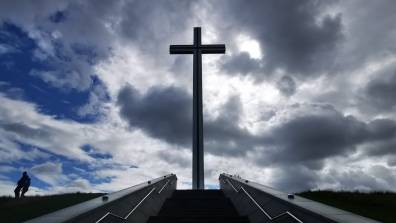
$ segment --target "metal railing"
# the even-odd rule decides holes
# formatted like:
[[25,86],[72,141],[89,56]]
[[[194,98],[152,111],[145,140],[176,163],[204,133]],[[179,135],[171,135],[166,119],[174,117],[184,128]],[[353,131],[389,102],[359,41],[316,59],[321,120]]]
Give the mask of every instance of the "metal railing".
[[273,217],[266,211],[262,208],[260,204],[250,195],[242,185],[240,185],[239,189],[236,189],[234,185],[231,183],[229,179],[223,180],[224,183],[228,183],[236,193],[244,192],[247,196],[255,205],[270,221],[275,221],[280,218],[284,216],[289,216],[299,223],[303,223],[303,221],[302,221],[292,214],[291,212],[287,211]]
[[[126,211],[129,215],[128,221],[137,218],[147,218],[144,214],[138,216],[136,212],[146,207],[141,207],[150,202],[147,198],[148,198],[158,191],[161,194],[154,198],[161,202],[156,202],[150,203],[150,211],[156,211],[162,203],[162,199],[168,196],[169,194],[176,186],[177,177],[173,174],[169,174],[167,175],[146,181],[118,191],[114,192],[83,202],[40,216],[24,221],[27,223],[47,223],[70,222],[94,222],[101,218],[106,212],[114,210],[121,211],[122,214],[117,213],[122,218],[115,217],[112,214],[108,219],[112,218],[116,222],[126,221],[124,220],[120,219],[126,217]],[[144,198],[153,187],[157,187],[140,205],[138,209],[131,212],[132,206],[134,207]],[[123,199],[132,195],[133,202]],[[101,223],[107,222],[103,219]]]
[[[106,217],[111,216],[124,221],[128,220],[128,219],[137,209],[157,188],[158,187],[153,187],[139,202],[138,204],[133,207],[131,211],[130,211],[123,217],[120,216],[110,212],[108,212],[95,222],[95,223],[99,223],[103,221]],[[170,180],[167,180],[166,182],[160,189],[157,193],[157,194],[161,194],[161,193],[166,187],[170,182]]]

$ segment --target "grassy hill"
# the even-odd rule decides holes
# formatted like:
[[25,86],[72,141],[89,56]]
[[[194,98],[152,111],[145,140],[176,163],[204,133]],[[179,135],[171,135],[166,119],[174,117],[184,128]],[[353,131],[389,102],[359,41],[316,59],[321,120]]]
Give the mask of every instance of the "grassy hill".
[[99,193],[73,193],[71,194],[63,194],[47,196],[36,196],[26,197],[22,199],[15,199],[12,197],[0,197],[0,215],[3,219],[7,219],[7,222],[11,223],[16,222],[20,222],[51,212],[94,198],[103,195]]
[[331,191],[308,191],[297,194],[297,195],[316,201],[335,207],[355,213],[373,219],[383,222],[388,223],[396,223],[396,193],[386,192],[373,192],[369,193],[341,191],[337,192]]
[[[374,192],[370,193],[352,192],[340,191],[342,192],[326,191],[308,191],[297,194],[303,197],[345,210],[386,223],[394,223],[396,218],[396,193],[384,192]],[[23,199],[15,199],[11,197],[0,197],[0,215],[10,223],[23,221],[69,206],[97,197],[103,195],[99,193],[75,193],[71,194],[65,194],[46,196],[37,196],[27,197]]]

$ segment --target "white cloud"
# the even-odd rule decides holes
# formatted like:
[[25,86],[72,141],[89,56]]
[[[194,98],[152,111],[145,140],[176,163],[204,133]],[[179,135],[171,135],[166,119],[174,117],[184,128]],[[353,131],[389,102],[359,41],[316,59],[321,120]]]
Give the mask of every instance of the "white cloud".
[[4,44],[0,44],[0,55],[5,54],[11,53],[16,51],[17,50],[13,47],[9,45]]
[[18,169],[12,166],[1,165],[0,168],[0,173],[7,173],[17,171]]
[[40,164],[39,164],[32,167],[30,172],[36,177],[42,181],[52,186],[57,185],[61,185],[68,181],[68,178],[63,174],[62,163],[56,162],[48,162]]
[[[0,123],[17,124],[29,127],[27,131],[33,130],[29,134],[16,128],[2,129],[0,134],[2,153],[4,150],[4,161],[12,162],[21,159],[29,159],[34,160],[40,157],[45,158],[48,154],[33,148],[30,153],[22,152],[18,144],[13,142],[14,140],[41,148],[45,151],[70,158],[79,162],[87,162],[92,168],[98,179],[111,177],[113,181],[90,187],[95,189],[110,191],[122,188],[172,172],[179,172],[184,173],[178,165],[165,162],[158,156],[158,151],[165,151],[171,149],[170,145],[155,139],[151,139],[138,130],[130,131],[117,117],[113,120],[111,115],[107,116],[101,122],[93,124],[82,124],[68,120],[60,120],[50,116],[39,113],[34,104],[10,99],[3,96],[0,99],[2,105],[0,109],[3,115],[0,119]],[[67,188],[61,187],[63,181],[69,181],[68,177],[62,172],[62,164],[47,162],[32,167],[32,173],[40,179],[54,187],[52,191],[48,189],[47,193],[51,193],[55,190],[61,191]],[[112,158],[108,160],[95,160],[80,148],[80,147],[87,144],[91,145],[97,150],[111,154]],[[125,166],[138,165],[138,169],[131,169],[132,173],[122,170],[113,169],[105,170],[102,166],[110,166],[114,164],[121,164]],[[116,175],[103,174],[110,171]],[[50,128],[50,137],[46,134]]]

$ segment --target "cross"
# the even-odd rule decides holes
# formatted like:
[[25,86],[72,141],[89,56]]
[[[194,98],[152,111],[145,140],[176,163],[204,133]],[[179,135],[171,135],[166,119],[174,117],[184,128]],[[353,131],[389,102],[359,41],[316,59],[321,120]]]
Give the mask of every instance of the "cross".
[[204,155],[203,134],[203,126],[202,93],[202,54],[225,54],[225,44],[217,44],[201,45],[201,27],[194,27],[194,41],[193,45],[170,45],[170,54],[193,54],[193,145],[193,168],[192,172],[193,178],[192,185],[193,189],[204,189],[204,164],[203,159]]

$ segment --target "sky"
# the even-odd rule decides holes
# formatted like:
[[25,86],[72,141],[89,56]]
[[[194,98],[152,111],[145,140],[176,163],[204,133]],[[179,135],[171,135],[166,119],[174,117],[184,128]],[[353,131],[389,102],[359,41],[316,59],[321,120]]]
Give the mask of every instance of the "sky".
[[207,44],[226,44],[226,55],[203,55],[203,95],[205,162],[205,183],[207,188],[218,188],[218,178],[221,173],[235,174],[247,179],[288,192],[295,192],[311,189],[356,190],[396,190],[396,13],[396,2],[391,0],[325,0],[226,0],[173,1],[135,0],[111,1],[53,0],[22,1],[2,0],[0,4],[0,195],[11,195],[22,171],[27,171],[33,180],[28,195],[73,192],[107,192],[116,191],[170,173],[177,174],[179,189],[191,188],[192,143],[192,55],[169,55],[169,44],[191,44],[193,40],[193,27],[202,27],[202,43]]

